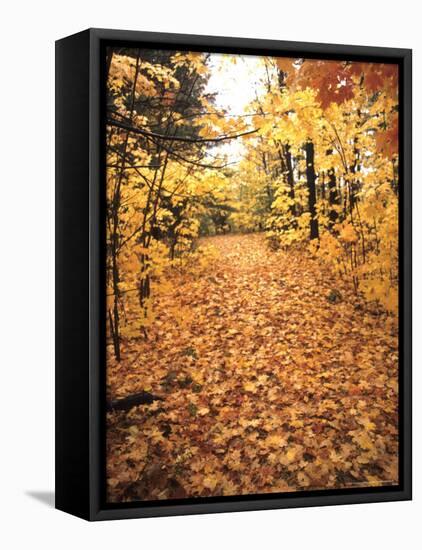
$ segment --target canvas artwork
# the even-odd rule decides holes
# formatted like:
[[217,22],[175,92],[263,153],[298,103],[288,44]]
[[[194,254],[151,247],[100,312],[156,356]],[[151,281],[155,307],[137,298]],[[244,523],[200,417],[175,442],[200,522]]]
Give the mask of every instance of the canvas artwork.
[[398,211],[399,185],[399,129],[398,64],[337,59],[276,57],[126,46],[107,45],[104,62],[105,236],[106,412],[106,502],[119,503],[329,491],[399,485],[399,353],[398,340],[399,250]]

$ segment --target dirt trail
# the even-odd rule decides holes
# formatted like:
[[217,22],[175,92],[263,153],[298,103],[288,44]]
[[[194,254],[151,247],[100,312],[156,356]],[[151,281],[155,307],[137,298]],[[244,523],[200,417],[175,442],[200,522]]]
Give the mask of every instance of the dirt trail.
[[129,414],[114,413],[109,416],[109,496],[111,500],[131,500],[291,491],[305,489],[352,487],[397,483],[397,335],[394,323],[385,316],[371,314],[340,281],[305,253],[270,252],[261,234],[223,236],[205,239],[202,244],[214,246],[218,253],[204,273],[175,275],[171,289],[155,301],[156,318],[147,341],[137,339],[126,344],[123,363],[119,366],[109,360],[109,391],[114,398],[145,389],[166,397],[163,403],[135,409]]

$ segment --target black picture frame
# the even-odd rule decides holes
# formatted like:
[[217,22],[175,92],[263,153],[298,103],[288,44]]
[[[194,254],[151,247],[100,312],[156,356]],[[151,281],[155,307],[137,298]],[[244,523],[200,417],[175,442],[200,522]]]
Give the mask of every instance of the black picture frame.
[[[341,45],[114,30],[89,29],[56,42],[56,508],[88,520],[100,520],[345,504],[408,500],[412,498],[411,329],[411,170],[412,52],[408,49]],[[150,48],[175,48],[183,50],[332,59],[390,62],[399,64],[399,107],[400,199],[399,203],[400,283],[400,371],[399,380],[400,484],[396,487],[309,491],[280,495],[274,494],[107,505],[104,496],[105,427],[104,422],[105,400],[104,366],[105,332],[102,310],[104,303],[103,289],[104,241],[103,217],[105,196],[102,183],[104,175],[102,138],[104,134],[102,58],[105,46],[119,43]]]

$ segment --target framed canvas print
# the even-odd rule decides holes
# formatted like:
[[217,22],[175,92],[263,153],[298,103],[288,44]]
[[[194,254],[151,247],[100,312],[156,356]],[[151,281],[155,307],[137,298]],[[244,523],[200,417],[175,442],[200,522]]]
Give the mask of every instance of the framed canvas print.
[[411,50],[91,29],[56,42],[57,331],[56,336],[56,508],[92,520],[400,500],[411,499]]

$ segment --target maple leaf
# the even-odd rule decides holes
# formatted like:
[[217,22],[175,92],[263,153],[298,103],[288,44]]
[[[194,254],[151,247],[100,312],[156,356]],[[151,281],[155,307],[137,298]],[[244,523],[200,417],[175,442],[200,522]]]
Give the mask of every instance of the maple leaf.
[[249,382],[245,382],[243,386],[245,390],[249,392],[256,393],[258,389],[255,383],[251,381],[247,381]]
[[283,436],[279,435],[271,435],[266,438],[265,443],[268,446],[277,448],[281,448],[286,446],[287,445],[287,441],[286,440]]
[[280,463],[285,466],[289,465],[297,459],[297,450],[295,447],[291,447],[293,448],[290,448],[282,455],[280,459]]
[[208,476],[203,479],[203,485],[204,487],[213,491],[217,485],[218,481],[216,478],[209,476]]

